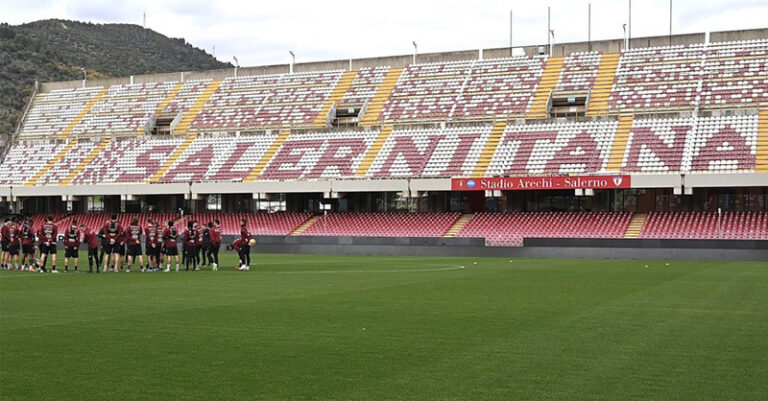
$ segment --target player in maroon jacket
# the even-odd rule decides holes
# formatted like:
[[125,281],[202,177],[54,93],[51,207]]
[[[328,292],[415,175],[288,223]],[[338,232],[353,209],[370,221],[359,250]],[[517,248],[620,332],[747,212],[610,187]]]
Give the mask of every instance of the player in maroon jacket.
[[79,247],[80,245],[81,233],[77,226],[77,220],[73,218],[72,224],[64,233],[63,241],[65,248],[65,273],[68,272],[69,260],[74,258],[74,272],[78,272]]
[[48,256],[50,256],[52,263],[52,273],[59,273],[56,269],[56,252],[58,231],[56,226],[53,222],[53,216],[47,216],[45,222],[39,229],[37,235],[39,240],[40,260],[39,265],[41,274],[42,273],[46,272],[46,267]]
[[120,267],[120,249],[122,245],[122,240],[124,235],[123,230],[120,224],[117,220],[117,215],[113,214],[110,219],[110,221],[103,226],[104,236],[106,240],[104,245],[105,251],[103,266],[103,271],[106,271],[110,263],[110,257],[114,261],[114,267],[109,271],[117,271],[118,267]]
[[195,224],[194,221],[190,221],[183,235],[183,241],[184,263],[187,271],[189,271],[190,263],[194,270],[198,270],[196,259],[196,248],[198,232],[195,228]]
[[17,221],[14,220],[9,227],[9,235],[10,239],[8,264],[10,269],[11,260],[13,263],[12,268],[15,270],[19,268],[19,260],[20,236],[20,229]]
[[168,226],[164,231],[162,236],[164,249],[167,256],[167,266],[164,272],[170,272],[172,257],[175,257],[176,265],[176,271],[179,272],[179,265],[178,248],[177,241],[179,236],[178,231],[174,226],[174,222],[169,220]]
[[8,235],[8,227],[10,223],[10,218],[5,218],[3,226],[0,229],[0,244],[2,248],[2,252],[0,255],[0,268],[7,270],[6,261],[8,254],[8,250],[10,242],[10,239]]
[[89,268],[88,273],[92,273],[94,265],[96,266],[96,273],[100,273],[99,272],[98,264],[99,266],[98,252],[99,242],[98,235],[94,229],[86,228],[84,224],[80,224],[80,230],[83,235],[83,242],[87,245],[88,249],[88,258]]
[[241,248],[241,254],[242,252],[241,261],[241,265],[239,270],[248,270],[251,262],[250,253],[250,242],[252,238],[250,233],[247,228],[247,219],[241,219],[241,233],[240,240],[241,238],[244,242]]
[[220,225],[220,221],[217,219],[208,224],[209,228],[210,246],[209,250],[209,254],[213,259],[212,270],[217,271],[219,262],[219,252],[221,244],[222,238],[222,230]]
[[35,243],[36,235],[33,229],[33,222],[31,219],[27,219],[24,223],[21,228],[22,259],[22,271],[28,269],[31,271],[35,271]]
[[143,233],[143,229],[139,224],[138,218],[134,218],[125,231],[125,237],[127,249],[127,268],[126,272],[130,272],[130,271],[137,256],[138,258],[141,272],[145,272],[143,254],[141,246],[141,238]]
[[155,222],[149,219],[144,231],[145,235],[145,253],[147,257],[147,263],[146,270],[153,271],[159,269],[162,263],[161,258],[161,254],[160,233],[158,232],[158,228]]
[[242,238],[237,238],[231,245],[227,246],[227,250],[234,250],[238,253],[239,259],[239,265],[235,270],[248,271],[249,269],[249,265],[245,264],[245,260],[246,256],[244,252],[245,252],[245,247],[248,246],[248,241]]

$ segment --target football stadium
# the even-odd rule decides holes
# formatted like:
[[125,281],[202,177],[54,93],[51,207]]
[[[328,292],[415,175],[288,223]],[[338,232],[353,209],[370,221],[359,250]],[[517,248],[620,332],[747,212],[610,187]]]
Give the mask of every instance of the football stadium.
[[109,77],[35,82],[13,131],[3,136],[0,163],[0,212],[4,216],[0,286],[0,400],[370,400],[710,400],[768,400],[768,30],[764,28],[436,52],[399,55]]

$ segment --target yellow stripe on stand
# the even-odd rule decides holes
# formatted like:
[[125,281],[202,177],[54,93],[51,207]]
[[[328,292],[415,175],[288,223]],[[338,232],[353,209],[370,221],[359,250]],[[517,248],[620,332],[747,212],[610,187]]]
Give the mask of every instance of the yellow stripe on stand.
[[544,69],[543,74],[539,82],[528,114],[528,118],[539,119],[548,117],[547,106],[550,96],[551,91],[555,88],[559,79],[564,61],[564,57],[550,57],[547,62]]
[[613,142],[608,162],[606,168],[607,171],[617,172],[621,170],[624,157],[627,149],[627,145],[634,118],[634,115],[623,115],[619,117],[619,122]]
[[289,130],[280,131],[277,137],[253,169],[245,179],[244,182],[254,182],[259,177],[291,133],[290,129]]
[[472,175],[474,177],[483,177],[486,173],[488,167],[503,135],[507,125],[507,120],[500,120],[495,122],[491,131],[490,135],[478,160]]
[[358,177],[365,177],[373,162],[374,161],[393,130],[393,125],[382,126],[380,134],[367,151],[357,170],[356,175]]
[[608,104],[619,62],[620,53],[610,53],[602,56],[595,82],[592,91],[587,111],[587,116],[601,116],[607,114],[608,110]]
[[327,99],[312,126],[314,128],[326,128],[326,118],[331,109],[334,104],[339,102],[344,96],[352,85],[353,81],[357,75],[357,71],[346,71],[338,81],[335,87]]
[[58,139],[65,139],[70,136],[72,131],[82,120],[91,110],[104,96],[107,92],[109,88],[104,88],[92,99],[88,102],[84,108],[66,128],[58,135]]
[[174,135],[185,135],[189,130],[189,128],[197,115],[201,112],[205,105],[222,83],[222,81],[212,81],[205,88],[193,104],[184,114],[180,122],[175,128],[173,132]]
[[404,69],[402,68],[391,68],[387,73],[384,78],[376,93],[371,100],[369,104],[366,112],[359,126],[372,126],[376,125],[386,102],[389,98],[401,75]]
[[51,159],[47,162],[45,166],[34,175],[30,180],[25,183],[25,186],[33,186],[52,168],[60,161],[61,161],[68,152],[77,144],[77,140],[72,140],[61,150]]
[[175,163],[184,152],[191,144],[197,137],[197,135],[193,134],[187,136],[182,144],[180,145],[173,151],[155,174],[146,181],[149,182],[156,182],[165,175],[168,171]]
[[111,138],[106,138],[99,143],[70,173],[66,178],[59,183],[60,186],[64,186],[69,185],[80,172],[89,164],[102,152],[103,152],[107,145],[111,142]]

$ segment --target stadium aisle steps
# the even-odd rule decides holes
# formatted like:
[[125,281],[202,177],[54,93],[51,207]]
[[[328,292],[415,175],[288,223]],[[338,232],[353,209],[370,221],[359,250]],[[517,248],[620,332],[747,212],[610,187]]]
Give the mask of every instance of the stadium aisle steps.
[[222,81],[219,80],[210,82],[190,108],[186,112],[179,123],[175,128],[173,134],[176,135],[182,135],[188,132],[190,126],[196,117],[202,110],[204,106],[221,85]]
[[619,117],[619,122],[606,168],[607,171],[620,171],[621,169],[630,133],[634,119],[634,115],[623,115]]
[[25,183],[25,186],[33,186],[52,168],[79,142],[76,140],[72,140],[60,151],[53,158],[47,162],[45,166],[36,173],[30,180]]
[[170,103],[170,102],[174,100],[184,84],[183,82],[178,82],[172,89],[169,93],[157,107],[156,106],[155,113],[156,115],[160,115]]
[[360,165],[356,174],[357,177],[365,177],[373,162],[393,130],[393,125],[387,125],[382,127],[380,134],[371,146],[367,151]]
[[759,173],[768,173],[768,109],[764,109],[759,112],[758,125],[757,148],[755,171]]
[[288,130],[284,130],[279,132],[277,137],[264,154],[260,160],[254,167],[254,168],[243,182],[254,182],[261,174],[283,144],[292,131]]
[[81,161],[79,165],[74,168],[65,179],[60,182],[59,185],[64,186],[69,185],[80,172],[81,172],[106,148],[111,141],[111,138],[104,138],[86,157],[86,158]]
[[608,103],[619,62],[620,53],[603,54],[599,67],[597,77],[594,84],[589,103],[587,112],[587,116],[601,116],[607,114]]
[[402,68],[392,68],[387,73],[384,79],[376,93],[370,101],[368,108],[360,124],[362,126],[373,126],[378,122],[378,118],[382,111],[386,102],[389,98],[401,75],[404,69]]
[[104,97],[107,92],[109,88],[108,87],[103,89],[92,99],[90,101],[68,126],[63,130],[59,136],[59,139],[65,139],[69,137],[72,131],[100,100]]
[[549,101],[551,92],[556,86],[560,76],[564,61],[564,57],[550,57],[547,62],[544,69],[543,74],[540,80],[528,114],[528,118],[535,119],[542,119],[548,117],[547,105]]
[[630,222],[624,235],[624,239],[631,239],[638,238],[645,224],[645,222],[648,216],[647,214],[635,213],[630,221]]
[[463,214],[443,236],[447,238],[452,238],[456,236],[459,231],[470,221],[476,215],[472,214]]
[[177,147],[161,165],[157,172],[153,176],[149,178],[148,182],[156,182],[166,174],[171,167],[175,164],[178,159],[197,137],[195,133],[187,136],[182,144]]
[[298,227],[293,231],[291,232],[290,236],[295,236],[299,235],[305,231],[316,222],[321,219],[321,216],[313,216],[307,220]]
[[500,120],[495,122],[492,129],[489,137],[477,162],[473,173],[473,177],[484,177],[489,165],[507,126],[507,120]]
[[327,116],[334,104],[338,104],[348,91],[357,75],[357,71],[346,71],[339,80],[323,106],[312,126],[314,128],[327,128]]

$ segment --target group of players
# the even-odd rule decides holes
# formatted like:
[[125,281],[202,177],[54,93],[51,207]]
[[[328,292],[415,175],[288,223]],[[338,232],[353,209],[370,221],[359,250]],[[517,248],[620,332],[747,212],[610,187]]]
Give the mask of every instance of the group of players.
[[[142,272],[164,271],[170,273],[172,264],[175,260],[175,271],[179,271],[183,263],[186,271],[199,269],[207,264],[216,272],[219,268],[219,252],[222,241],[222,230],[218,218],[202,227],[194,220],[189,221],[185,230],[181,233],[170,220],[164,230],[159,223],[150,219],[143,228],[135,217],[127,227],[123,227],[114,214],[110,219],[98,232],[73,219],[70,227],[60,236],[51,216],[46,217],[45,221],[35,232],[32,219],[6,219],[0,231],[0,242],[2,246],[2,256],[0,260],[3,269],[46,272],[48,259],[52,262],[51,273],[58,273],[56,266],[57,243],[61,240],[64,246],[64,272],[69,272],[69,264],[72,259],[74,272],[78,272],[78,262],[81,242],[87,247],[89,268],[88,273],[130,271],[136,261]],[[237,270],[250,271],[250,248],[255,242],[247,228],[247,221],[242,219],[240,236],[226,249],[238,251],[240,262]],[[182,257],[180,262],[178,245],[180,241],[182,245]],[[145,244],[142,252],[142,238]],[[166,264],[162,269],[164,256]]]

